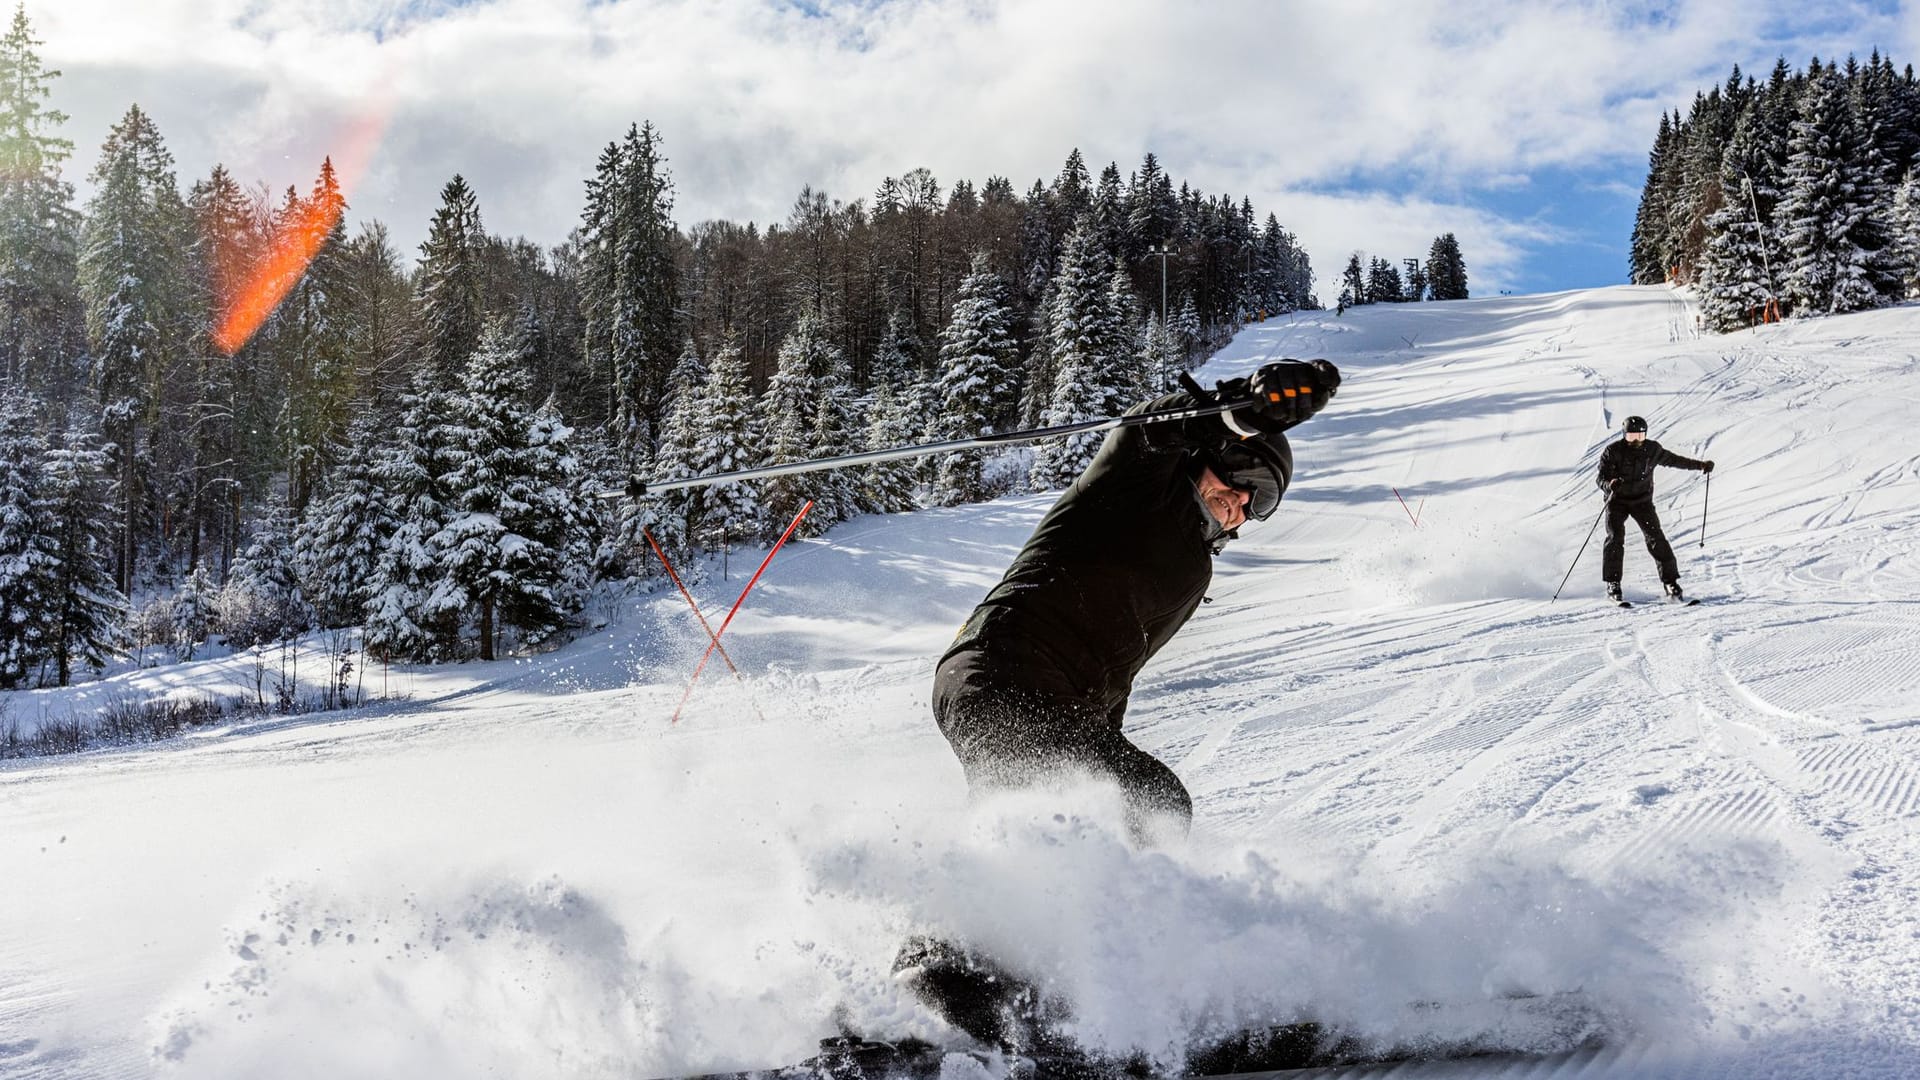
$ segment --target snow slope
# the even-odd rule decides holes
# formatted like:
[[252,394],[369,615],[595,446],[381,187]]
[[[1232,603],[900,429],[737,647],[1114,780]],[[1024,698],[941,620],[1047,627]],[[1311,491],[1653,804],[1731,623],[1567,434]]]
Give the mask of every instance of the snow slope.
[[[884,974],[900,936],[928,925],[967,935],[1075,998],[1081,1038],[1171,1059],[1192,1032],[1249,1020],[1318,1016],[1378,1038],[1471,1038],[1491,1022],[1472,1005],[1509,992],[1574,993],[1614,1032],[1609,1048],[1526,1069],[1526,1076],[1914,1076],[1920,1066],[1920,567],[1920,309],[1911,306],[1724,337],[1694,335],[1686,295],[1657,286],[1286,316],[1246,330],[1202,377],[1228,377],[1280,356],[1332,357],[1348,379],[1327,412],[1296,433],[1297,481],[1281,511],[1218,559],[1211,602],[1141,677],[1129,731],[1187,780],[1198,810],[1188,843],[1139,853],[1121,842],[1111,793],[1087,786],[972,805],[924,702],[933,659],[1051,502],[1045,496],[853,522],[782,553],[727,637],[745,682],[712,668],[680,723],[667,722],[701,639],[677,596],[653,596],[612,628],[544,658],[406,675],[412,700],[366,712],[263,723],[151,748],[0,765],[0,1075],[46,1077],[646,1076],[773,1064],[805,1056],[838,1015],[876,1036],[941,1032]],[[1699,608],[1600,605],[1596,538],[1557,604],[1548,602],[1600,508],[1591,470],[1628,412],[1677,452],[1718,461],[1703,547],[1701,477],[1663,471],[1658,505]],[[218,662],[118,676],[111,692],[204,686],[227,676]],[[705,608],[725,608],[742,582],[746,552],[696,590]],[[1657,591],[1651,560],[1629,534],[1628,596]],[[72,707],[70,697],[10,695],[16,716]]]

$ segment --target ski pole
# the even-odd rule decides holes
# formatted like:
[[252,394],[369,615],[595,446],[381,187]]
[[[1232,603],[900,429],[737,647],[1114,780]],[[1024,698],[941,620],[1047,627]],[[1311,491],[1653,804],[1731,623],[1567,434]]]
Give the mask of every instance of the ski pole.
[[1706,537],[1707,511],[1710,494],[1711,472],[1705,474],[1705,484],[1703,490],[1703,505],[1702,510],[1700,547],[1704,548]]
[[671,480],[646,481],[636,477],[624,491],[604,491],[597,494],[599,498],[638,497],[659,492],[877,463],[975,448],[1016,444],[1056,437],[1195,418],[1228,412],[1253,403],[1249,399],[1149,411],[1142,413],[969,438],[912,445]]
[[1609,494],[1589,531],[1575,559],[1569,568],[1560,587],[1556,591],[1550,602],[1556,602],[1559,595],[1564,588],[1579,560],[1584,553],[1585,548],[1590,544],[1591,537],[1596,529],[1601,517],[1605,512],[1611,501],[1612,496]]

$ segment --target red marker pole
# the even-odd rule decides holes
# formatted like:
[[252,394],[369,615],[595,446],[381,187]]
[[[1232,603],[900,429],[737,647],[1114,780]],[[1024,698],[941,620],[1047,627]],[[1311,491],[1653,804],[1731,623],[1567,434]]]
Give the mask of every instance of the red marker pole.
[[[687,599],[687,607],[693,608],[693,616],[701,622],[701,630],[707,630],[707,640],[713,644],[709,647],[720,651],[720,657],[742,687],[747,683],[747,676],[741,674],[733,662],[733,658],[726,654],[726,646],[720,645],[720,635],[715,633],[699,603],[693,602],[693,597],[674,569],[674,565],[660,546],[660,542],[653,537],[653,531],[641,526],[639,532],[653,548],[653,553],[660,556],[660,565],[666,568],[666,577],[674,578],[674,584],[680,588],[680,595]],[[755,705],[752,712],[763,721],[767,718],[760,710],[760,705]]]
[[1418,521],[1412,509],[1408,507],[1404,500],[1396,488],[1390,487],[1394,492],[1396,496],[1413,525],[1417,528]]
[[774,556],[787,541],[811,508],[813,501],[808,500],[764,559],[715,633],[694,672],[683,696],[672,717],[672,722],[676,723],[695,685],[712,653],[719,645],[719,637],[723,634]]

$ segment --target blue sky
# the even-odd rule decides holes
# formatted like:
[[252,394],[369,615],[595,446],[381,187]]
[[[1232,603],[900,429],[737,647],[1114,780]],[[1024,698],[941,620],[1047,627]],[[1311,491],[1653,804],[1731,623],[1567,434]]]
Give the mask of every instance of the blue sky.
[[386,121],[368,168],[348,183],[352,218],[379,218],[408,252],[422,239],[440,188],[456,170],[469,178],[492,230],[553,243],[574,226],[597,151],[635,121],[652,120],[665,138],[682,227],[710,217],[780,221],[805,184],[845,200],[868,197],[883,177],[925,165],[944,183],[1006,174],[1022,192],[1079,147],[1095,170],[1112,160],[1129,172],[1148,149],[1201,190],[1247,197],[1302,237],[1326,288],[1353,250],[1395,259],[1424,254],[1437,233],[1459,236],[1475,292],[1540,291],[1619,282],[1648,148],[1662,113],[1723,80],[1732,63],[1762,75],[1781,54],[1792,64],[1879,49],[1902,64],[1920,61],[1920,12],[1913,3],[1761,0],[1438,0],[1434,2],[1257,0],[320,0],[28,0],[47,61],[64,72],[54,91],[78,150],[68,173],[81,187],[108,127],[135,101],[154,118],[177,158],[183,186],[218,164],[276,190],[310,183],[320,161],[371,115]]

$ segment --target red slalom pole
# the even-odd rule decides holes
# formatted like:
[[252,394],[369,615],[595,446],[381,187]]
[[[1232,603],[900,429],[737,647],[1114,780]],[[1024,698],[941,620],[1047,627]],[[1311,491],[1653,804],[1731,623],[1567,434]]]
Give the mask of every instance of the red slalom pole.
[[1400,503],[1412,522],[1413,526],[1417,528],[1418,521],[1412,509],[1408,507],[1403,498],[1398,491],[1396,487],[1389,487],[1395,494]]
[[687,588],[682,581],[662,548],[647,528],[643,527],[643,535],[660,559],[670,578],[686,600],[712,644],[719,651],[727,665],[737,678],[742,678],[740,673],[723,646],[719,645],[718,638]]
[[687,601],[714,647],[718,648],[724,660],[735,674],[740,674],[723,647],[719,645],[717,636],[680,578],[660,545],[647,528],[643,527],[642,532],[644,537],[660,559],[670,578]]
[[813,500],[808,500],[764,559],[715,633],[694,672],[683,696],[672,717],[675,724],[714,649],[719,646],[719,637],[723,634],[774,556],[787,541],[813,505]]

